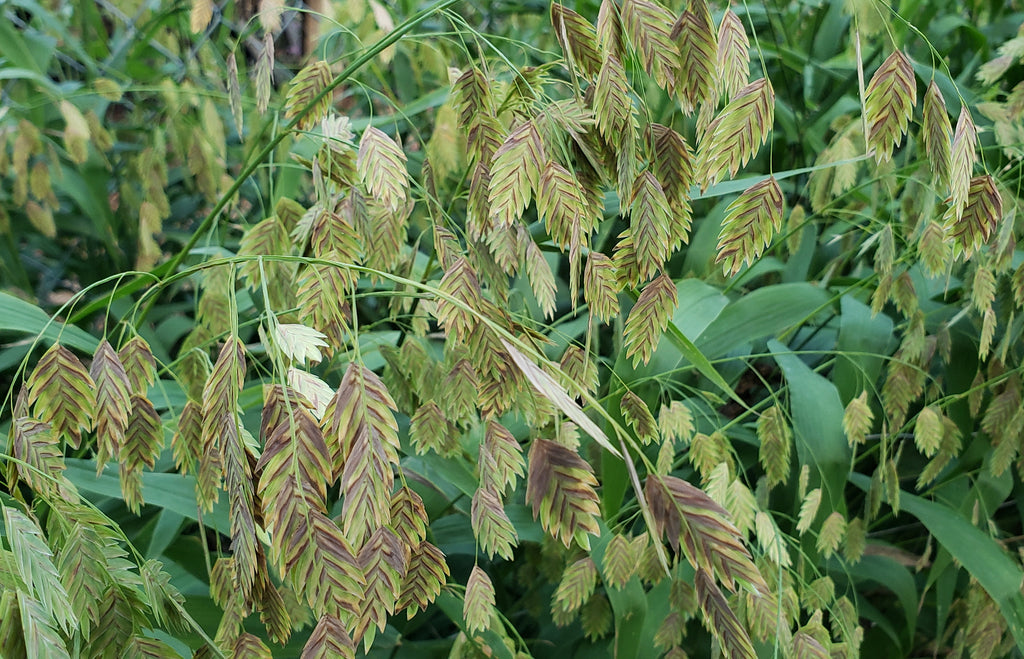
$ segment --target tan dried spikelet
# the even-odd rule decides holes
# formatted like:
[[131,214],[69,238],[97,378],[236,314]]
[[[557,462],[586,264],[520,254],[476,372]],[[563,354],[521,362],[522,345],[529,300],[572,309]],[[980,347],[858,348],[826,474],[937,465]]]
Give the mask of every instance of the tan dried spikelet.
[[213,13],[213,0],[192,0],[190,14],[190,28],[192,32],[197,34],[206,30],[212,19]]

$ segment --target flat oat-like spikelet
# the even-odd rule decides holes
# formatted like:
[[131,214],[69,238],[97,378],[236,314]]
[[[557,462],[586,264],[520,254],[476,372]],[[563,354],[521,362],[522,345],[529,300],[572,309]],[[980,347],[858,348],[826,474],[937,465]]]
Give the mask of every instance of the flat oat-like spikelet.
[[593,558],[585,557],[567,566],[553,595],[553,605],[557,605],[565,612],[576,612],[592,596],[596,585],[598,573]]
[[603,563],[602,580],[608,586],[614,588],[622,588],[632,577],[636,571],[638,557],[632,543],[623,535],[616,533],[612,537],[607,546],[604,554]]
[[748,83],[749,75],[749,51],[750,45],[741,19],[731,9],[727,9],[724,14],[718,30],[716,65],[718,74],[718,94],[727,100],[731,100],[736,93]]
[[[579,239],[589,235],[593,225],[589,204],[580,183],[574,174],[558,163],[549,160],[540,176],[539,189],[536,196],[538,214],[544,220],[547,231],[554,243],[564,250],[570,247],[574,235]],[[583,221],[587,223],[585,230]]]
[[679,58],[679,53],[671,35],[673,16],[669,11],[653,0],[623,0],[620,11],[622,29],[637,50],[645,69],[660,87],[671,92],[675,83]]
[[624,418],[634,430],[642,443],[646,445],[659,438],[659,430],[654,418],[646,404],[641,398],[631,391],[627,391],[622,397],[620,403],[620,408]]
[[634,366],[641,362],[648,363],[678,303],[676,285],[667,274],[663,274],[648,284],[640,295],[626,320],[624,332],[627,358],[632,358]]
[[483,299],[477,275],[465,257],[460,257],[445,274],[440,283],[439,290],[456,301],[450,301],[444,298],[438,299],[435,313],[440,324],[458,341],[464,341],[477,324],[476,317],[464,307],[475,310],[479,308]]
[[28,380],[28,394],[27,401],[32,407],[34,417],[50,425],[57,440],[64,439],[74,448],[80,446],[81,432],[92,430],[93,416],[96,410],[96,385],[79,359],[68,349],[55,343],[40,359]]
[[464,604],[463,614],[468,632],[471,634],[488,629],[495,603],[494,587],[488,575],[478,566],[474,566],[467,582]]
[[952,238],[954,257],[968,259],[986,243],[1002,217],[1002,198],[996,186],[994,177],[988,175],[971,178],[966,205],[958,218],[954,207],[950,206],[943,219],[945,234]]
[[389,528],[382,525],[367,540],[359,552],[357,560],[366,580],[366,585],[356,623],[355,638],[363,640],[364,648],[369,648],[377,631],[383,631],[389,615],[394,614],[396,610],[396,604],[409,566],[410,548]]
[[412,549],[408,568],[397,603],[397,609],[406,611],[409,619],[422,610],[439,595],[450,572],[443,553],[434,545],[424,540]]
[[635,123],[634,113],[635,108],[631,99],[629,83],[624,67],[617,57],[609,55],[603,62],[593,89],[593,106],[595,121],[600,135],[610,143],[617,146],[621,145],[625,132],[632,129]]
[[688,244],[691,219],[691,209],[689,204],[690,188],[694,182],[692,150],[684,137],[669,127],[652,122],[646,129],[647,137],[651,151],[651,168],[665,195],[673,212],[670,218],[669,234],[673,250],[682,242]]
[[737,659],[755,659],[756,655],[748,634],[733,611],[724,595],[709,573],[703,569],[698,569],[695,576],[695,586],[705,624],[718,640],[725,655]]
[[865,118],[868,128],[867,142],[870,148],[874,150],[876,161],[880,163],[890,160],[893,151],[907,131],[907,126],[916,102],[916,79],[911,62],[901,51],[896,50],[886,59],[873,76],[865,92]]
[[950,194],[950,204],[954,213],[958,218],[962,216],[963,210],[967,202],[972,180],[973,167],[977,159],[976,147],[977,135],[977,130],[968,109],[963,106],[952,139],[949,180]]
[[554,1],[551,6],[551,20],[554,33],[571,67],[577,70],[590,80],[596,77],[601,67],[602,58],[598,48],[597,35],[594,26],[576,12]]
[[356,164],[357,174],[368,190],[388,211],[394,212],[406,204],[409,181],[405,153],[397,143],[379,129],[372,127],[365,129],[361,139]]
[[301,130],[310,129],[320,122],[326,115],[330,107],[331,94],[326,92],[332,80],[332,74],[327,62],[319,60],[305,66],[291,81],[285,100],[285,120],[297,120],[297,127]]
[[669,204],[661,185],[651,171],[644,171],[634,181],[630,203],[630,232],[634,243],[639,277],[642,282],[650,279],[663,265],[671,253],[672,247],[670,228]]
[[588,255],[583,278],[584,298],[593,317],[607,323],[618,314],[619,309],[618,296],[619,287],[616,281],[616,270],[615,265],[611,259],[603,253],[592,251]]
[[525,474],[525,463],[521,446],[512,433],[494,419],[487,421],[483,444],[481,446],[479,457],[479,479],[481,488],[493,489],[498,495],[503,495],[515,489],[517,481]]
[[568,547],[574,539],[585,549],[589,548],[589,535],[600,535],[597,519],[599,514],[598,498],[594,488],[598,483],[589,464],[583,460],[573,451],[550,440],[534,439],[530,449],[526,497],[533,510],[534,518],[539,517],[543,528],[556,539]]
[[96,388],[96,451],[97,471],[100,472],[107,460],[119,454],[131,411],[131,383],[117,353],[106,339],[103,339],[95,351],[90,373]]
[[744,264],[751,265],[771,243],[774,236],[782,227],[784,204],[783,192],[773,176],[746,189],[728,208],[719,236],[717,262],[723,263],[723,270],[727,276],[736,275]]
[[507,560],[512,560],[514,547],[518,544],[518,535],[506,513],[502,502],[495,491],[481,485],[476,491],[472,499],[471,514],[471,523],[473,531],[481,550],[491,558],[496,554]]
[[20,461],[17,465],[18,476],[36,492],[46,495],[60,495],[60,484],[64,482],[63,472],[65,468],[64,456],[59,442],[54,435],[50,425],[28,417],[18,417],[12,421],[11,446],[14,457]]
[[941,186],[949,185],[951,162],[951,134],[952,130],[944,99],[937,85],[933,79],[928,86],[923,103],[923,141],[935,180]]
[[670,36],[677,46],[680,59],[675,87],[682,111],[686,114],[692,114],[699,103],[711,106],[715,105],[716,89],[718,83],[716,34],[712,18],[704,0],[699,0],[681,14],[673,26]]
[[768,588],[744,544],[739,532],[730,520],[729,514],[703,491],[687,482],[672,476],[657,477],[652,475],[647,477],[644,492],[653,517],[657,536],[666,538],[675,551],[681,550],[694,568],[714,575],[731,591],[735,591],[738,581],[749,585],[761,592],[767,592]]
[[541,168],[547,160],[541,137],[535,122],[531,120],[524,122],[511,131],[500,147],[495,153],[490,168],[490,177],[488,201],[492,215],[499,226],[508,226],[518,219],[529,204],[535,191],[539,190]]
[[700,136],[697,152],[697,177],[703,189],[718,182],[726,170],[732,176],[755,155],[761,145],[765,143],[773,123],[775,99],[773,88],[767,78],[761,78],[742,88]]
[[346,630],[344,625],[338,617],[331,615],[324,615],[320,619],[302,650],[301,659],[355,659],[356,645]]

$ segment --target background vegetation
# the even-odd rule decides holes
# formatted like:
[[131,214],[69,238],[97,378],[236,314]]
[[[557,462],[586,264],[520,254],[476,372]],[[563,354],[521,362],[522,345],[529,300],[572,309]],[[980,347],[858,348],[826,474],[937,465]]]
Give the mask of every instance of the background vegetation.
[[11,0],[0,2],[0,381],[7,392],[0,424],[0,656],[373,656],[1019,656],[1024,640],[1022,348],[1024,255],[1018,248],[1024,103],[1024,9],[1017,2],[832,0],[750,3],[639,0],[538,4],[355,0],[324,3]]

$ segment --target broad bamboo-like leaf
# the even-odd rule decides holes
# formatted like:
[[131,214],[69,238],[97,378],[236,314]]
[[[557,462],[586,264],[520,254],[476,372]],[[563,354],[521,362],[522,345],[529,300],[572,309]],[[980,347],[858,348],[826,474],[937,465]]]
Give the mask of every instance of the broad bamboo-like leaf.
[[[24,596],[22,603],[31,600],[38,608],[39,614],[33,613],[33,624],[53,622],[67,634],[79,629],[79,623],[53,560],[53,554],[47,545],[40,529],[29,517],[13,507],[1,506],[6,538],[13,554],[19,577],[27,590],[19,594]],[[26,634],[26,639],[34,643],[35,639]],[[26,614],[22,611],[23,623]]]
[[360,550],[357,560],[366,581],[366,586],[356,623],[355,639],[363,639],[365,649],[369,649],[376,631],[383,631],[387,621],[387,615],[395,613],[397,600],[401,592],[401,587],[407,573],[410,557],[410,549],[390,528],[383,526],[375,530]]
[[401,146],[377,128],[369,127],[364,132],[360,141],[356,167],[359,178],[366,186],[368,190],[383,206],[387,210],[393,213],[405,205],[409,186],[408,173],[405,166],[406,158]]
[[648,74],[652,76],[658,85],[669,92],[673,90],[677,73],[679,54],[671,33],[673,21],[673,16],[669,11],[653,0],[623,0],[620,10],[620,18],[623,31],[637,50],[640,60]]
[[956,216],[960,217],[967,202],[970,188],[972,181],[973,167],[977,159],[976,147],[977,135],[977,130],[968,109],[965,105],[961,110],[952,141],[949,172],[950,204],[953,212]]
[[890,160],[894,148],[899,144],[907,130],[907,126],[916,102],[916,81],[911,61],[899,50],[895,50],[883,63],[875,73],[867,87],[864,105],[865,118],[868,128],[867,142],[870,148],[874,150],[876,161],[880,163]]
[[773,405],[760,416],[757,423],[757,435],[760,442],[760,460],[764,468],[769,486],[785,483],[790,471],[790,459],[793,442],[793,433],[785,417],[784,409],[777,405]]
[[630,96],[630,88],[624,67],[618,58],[610,54],[604,59],[596,82],[594,86],[593,107],[596,125],[602,137],[612,144],[621,146],[625,132],[633,130],[635,123],[634,113],[635,109]]
[[718,31],[716,64],[717,70],[718,94],[730,101],[739,90],[748,84],[749,74],[749,52],[750,44],[741,20],[731,9],[727,9],[723,15]]
[[302,650],[301,659],[355,659],[356,645],[346,630],[344,625],[338,617],[331,615],[324,615],[320,619]]
[[699,103],[712,107],[715,103],[718,83],[716,31],[705,1],[699,0],[681,14],[672,28],[671,37],[677,46],[680,57],[675,87],[682,111],[686,114],[692,114]]
[[492,558],[496,554],[507,560],[512,560],[514,547],[518,544],[518,534],[507,515],[497,492],[481,485],[473,495],[471,510],[471,522],[474,534],[483,552]]
[[482,632],[489,628],[491,617],[495,602],[494,587],[488,575],[478,566],[474,566],[467,582],[464,604],[463,615],[467,630],[471,633]]
[[655,522],[658,537],[666,537],[675,551],[682,550],[693,567],[715,575],[729,590],[736,591],[736,580],[747,584],[761,592],[767,592],[768,588],[743,543],[739,532],[730,520],[729,514],[703,491],[687,482],[672,476],[657,477],[652,475],[647,478],[644,491]]
[[933,79],[929,84],[923,101],[923,141],[934,178],[941,187],[950,184],[951,156],[951,135],[952,129],[949,119],[944,99],[938,86]]
[[100,471],[107,460],[118,455],[122,446],[131,408],[130,393],[131,384],[119,357],[105,338],[96,349],[90,371],[90,375],[96,387],[96,413],[97,471]]
[[491,419],[487,421],[483,444],[480,449],[478,474],[481,488],[490,489],[500,495],[515,490],[517,481],[525,474],[525,463],[521,446],[511,432],[495,420]]
[[730,657],[755,659],[756,655],[748,634],[729,605],[724,595],[706,570],[698,568],[695,578],[695,585],[706,627],[714,634],[726,655]]
[[631,391],[627,391],[620,400],[620,408],[624,419],[630,424],[640,440],[645,445],[657,440],[659,436],[659,430],[656,422],[648,407],[641,398]]
[[584,549],[589,548],[589,535],[599,535],[600,531],[597,522],[599,512],[598,499],[594,488],[597,484],[592,468],[573,451],[550,440],[534,439],[530,449],[526,498],[532,507],[534,518],[539,517],[543,528],[568,548],[574,539]]
[[[330,107],[332,95],[324,93],[332,81],[332,75],[328,62],[319,60],[308,65],[296,74],[290,83],[286,97],[284,108],[286,120],[297,120],[297,127],[301,130],[307,130],[319,123],[326,115]],[[305,110],[315,99],[316,103],[306,111]]]
[[540,249],[534,241],[527,240],[525,250],[525,269],[536,300],[546,318],[550,319],[554,317],[556,304],[557,288],[554,275],[551,268]]
[[755,261],[771,243],[774,236],[782,227],[784,204],[782,191],[774,177],[770,177],[746,189],[728,208],[719,237],[717,262],[722,262],[724,271],[727,276],[735,275],[745,265],[752,265]]
[[672,251],[672,243],[670,230],[671,224],[668,201],[660,184],[652,172],[646,171],[639,175],[634,183],[630,203],[630,231],[634,244],[639,277],[642,282],[650,279],[663,265]]
[[584,298],[593,317],[607,323],[618,314],[619,308],[617,293],[618,289],[616,282],[616,270],[615,265],[609,257],[597,251],[591,251],[588,256],[584,272]]
[[970,258],[989,238],[1002,218],[1002,198],[996,186],[994,178],[988,174],[971,178],[966,205],[958,218],[952,204],[943,218],[945,234],[952,238],[954,257],[963,256],[965,260]]
[[521,217],[523,212],[529,204],[535,191],[539,190],[542,167],[547,160],[543,143],[535,121],[526,121],[511,131],[494,155],[490,168],[490,178],[488,198],[491,212],[498,226],[508,226]]
[[733,99],[708,126],[699,139],[697,153],[697,176],[703,190],[718,182],[727,169],[731,177],[756,154],[759,148],[767,139],[773,123],[775,99],[773,88],[767,78],[761,78],[740,89]]
[[32,406],[35,418],[50,425],[56,438],[63,438],[73,447],[79,447],[82,432],[91,430],[96,406],[95,383],[77,357],[66,348],[55,343],[40,359],[28,380],[28,404]]
[[426,608],[440,593],[450,572],[443,553],[430,542],[422,541],[412,549],[407,572],[397,604],[397,610],[405,610],[410,620],[417,612]]
[[576,12],[558,3],[551,3],[551,20],[554,34],[571,66],[578,70],[586,77],[592,79],[598,75],[602,62],[602,58],[598,48],[597,35],[594,26]]
[[624,333],[627,358],[632,358],[634,365],[649,362],[674,310],[678,304],[676,285],[667,274],[663,274],[647,285],[641,294],[626,320]]

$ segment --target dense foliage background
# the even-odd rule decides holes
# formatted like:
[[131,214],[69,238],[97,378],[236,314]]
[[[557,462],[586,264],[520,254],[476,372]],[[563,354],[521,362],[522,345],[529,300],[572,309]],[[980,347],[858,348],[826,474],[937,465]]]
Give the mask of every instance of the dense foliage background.
[[241,2],[0,0],[0,381],[6,393],[0,425],[0,657],[371,656],[385,657],[1018,656],[1024,646],[1022,542],[1024,253],[1017,249],[1024,129],[1024,7],[1014,1],[823,0],[731,3],[700,0],[581,0],[575,4],[268,0]]

